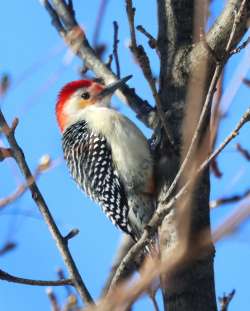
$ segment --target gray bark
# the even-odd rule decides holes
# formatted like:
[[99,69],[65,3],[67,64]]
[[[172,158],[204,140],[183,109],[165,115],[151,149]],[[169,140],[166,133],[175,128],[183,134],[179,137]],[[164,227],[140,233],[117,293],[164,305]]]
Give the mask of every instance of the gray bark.
[[[198,107],[197,115],[193,118],[196,120],[205,98],[216,64],[216,60],[203,43],[197,43],[193,49],[192,44],[194,40],[194,33],[195,0],[158,0],[158,20],[159,24],[158,45],[161,60],[159,92],[162,104],[166,113],[166,118],[177,147],[177,154],[170,153],[162,132],[159,146],[156,151],[157,174],[159,201],[171,183],[178,170],[183,145],[188,145],[188,142],[182,142],[182,129],[188,126],[186,122],[183,126],[184,114],[190,107],[186,107],[187,102],[195,113]],[[171,279],[162,276],[161,280],[164,299],[165,310],[172,311],[187,310],[199,310],[208,311],[217,310],[214,280],[214,270],[213,266],[214,250],[212,243],[210,249],[181,270],[175,272]],[[210,190],[209,169],[199,179],[199,185],[195,189],[191,203],[190,240],[194,243],[201,232],[210,227],[209,210],[209,198]],[[206,39],[216,56],[222,57],[233,25],[234,17],[234,10],[240,5],[242,1],[230,0],[227,4],[222,14],[210,31]],[[178,232],[176,226],[176,210],[165,217],[160,230],[160,245],[163,258],[175,246],[178,240]],[[233,44],[236,45],[245,32],[249,15],[249,6],[238,28]],[[195,98],[189,97],[189,85],[195,85],[198,90]]]

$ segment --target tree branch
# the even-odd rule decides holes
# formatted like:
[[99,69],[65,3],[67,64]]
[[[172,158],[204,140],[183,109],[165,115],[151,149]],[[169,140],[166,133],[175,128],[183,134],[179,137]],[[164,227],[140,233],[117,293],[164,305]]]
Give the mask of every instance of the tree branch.
[[[247,20],[250,16],[250,9],[249,5],[246,1],[238,0],[229,0],[226,5],[223,11],[209,31],[206,37],[206,41],[213,51],[214,54],[219,58],[224,55],[225,50],[232,32],[233,25],[235,24],[235,11],[236,13],[241,6],[243,8],[241,14],[240,20],[237,21],[237,26],[234,32],[234,37],[230,44],[232,50],[238,43],[246,31],[247,29]],[[207,57],[211,63],[214,63],[214,57],[204,45],[201,41],[192,51],[190,54],[191,68],[195,69],[203,58]]]
[[[139,252],[145,247],[148,242],[148,239],[155,233],[157,229],[161,224],[165,216],[170,212],[177,201],[188,191],[189,187],[198,175],[208,167],[208,166],[215,157],[222,152],[222,151],[230,142],[233,139],[237,136],[240,130],[245,123],[250,122],[250,107],[244,114],[234,129],[214,152],[200,165],[198,169],[195,173],[169,202],[160,209],[157,209],[149,223],[147,228],[144,231],[141,237],[125,256],[116,272],[111,284],[111,289],[117,284],[120,279],[120,276],[124,274],[124,269],[129,266]],[[150,228],[150,230],[147,229]]]
[[120,73],[120,67],[118,53],[118,45],[119,41],[118,36],[118,29],[119,29],[117,21],[115,21],[113,22],[114,32],[113,49],[113,53],[116,67],[116,74],[119,80],[121,78]]
[[[85,61],[86,66],[94,72],[98,77],[102,77],[105,83],[108,84],[113,82],[117,80],[116,76],[97,56],[95,52],[89,43],[85,33],[81,30],[81,34],[72,38],[72,34],[77,30],[79,31],[80,27],[75,18],[68,8],[64,0],[52,0],[53,6],[53,14],[51,13],[52,11],[47,9],[48,0],[43,0],[44,6],[51,17],[53,21],[56,15],[61,22],[64,26],[64,32],[60,31],[59,34],[65,39],[69,46],[81,59]],[[124,102],[136,113],[138,118],[146,125],[149,127],[154,127],[157,122],[157,118],[153,109],[148,103],[148,102],[142,99],[136,94],[134,89],[129,88],[128,86],[124,85],[120,90],[116,92],[118,97]],[[75,46],[77,46],[77,51],[75,51]]]
[[240,194],[233,195],[228,197],[222,197],[218,199],[210,201],[210,207],[211,209],[219,207],[219,206],[227,204],[232,203],[238,202],[250,196],[250,189],[247,189],[244,193]]
[[137,27],[136,25],[136,29],[146,36],[148,38],[148,42],[149,46],[153,49],[156,49],[157,54],[159,55],[158,52],[159,54],[157,46],[157,40],[147,31],[146,30],[142,25],[138,25]]
[[53,281],[36,280],[32,279],[23,278],[14,276],[0,269],[0,279],[6,281],[14,283],[22,284],[26,285],[39,286],[60,286],[69,285],[74,286],[74,283],[72,279],[65,279]]
[[[41,173],[51,168],[53,164],[49,155],[43,155],[40,160],[40,162],[31,178],[27,181],[19,185],[15,191],[11,194],[4,198],[0,199],[0,209],[1,209],[12,203],[23,195],[28,188],[30,184],[31,184],[40,177]],[[11,155],[11,157],[14,157],[13,152],[11,148],[8,148],[9,151]],[[3,157],[6,158],[6,157],[7,156]],[[1,148],[0,151],[1,153]]]
[[[117,251],[115,257],[113,261],[112,266],[107,279],[103,288],[102,292],[103,296],[106,295],[109,289],[113,278],[121,262],[131,248],[133,246],[134,242],[128,235],[123,235],[121,242]],[[135,266],[134,264],[133,267],[131,265],[131,269],[127,269],[126,271],[129,270],[129,273],[126,274],[126,277],[128,277],[134,272]]]
[[[33,178],[30,170],[26,162],[24,154],[17,142],[14,135],[15,129],[18,123],[16,118],[13,123],[11,129],[8,125],[0,109],[0,126],[7,139],[10,146],[13,152],[13,155],[16,161],[16,162],[25,178],[32,195],[33,199],[37,205],[44,219],[47,224],[52,236],[56,242],[58,248],[67,267],[72,280],[77,290],[83,301],[87,303],[93,303],[93,300],[89,292],[84,283],[73,259],[68,247],[67,242],[61,234],[52,216],[44,199]],[[32,183],[28,182],[33,179]]]
[[246,2],[246,0],[244,0],[242,3],[239,11],[235,17],[234,22],[232,27],[232,31],[228,40],[225,51],[223,55],[223,59],[217,63],[213,77],[209,87],[205,102],[202,109],[199,120],[194,133],[189,147],[186,155],[176,175],[174,180],[169,188],[163,201],[167,201],[172,194],[183,173],[192,157],[198,142],[201,136],[202,130],[204,127],[204,123],[207,119],[207,115],[210,111],[213,97],[218,82],[221,75],[221,73],[226,62],[230,56],[232,45],[235,35],[237,29],[238,23],[242,15]]
[[227,311],[228,309],[228,307],[235,294],[236,291],[235,290],[231,290],[233,291],[227,295],[224,294],[223,297],[219,297],[220,307],[220,311]]
[[7,158],[13,157],[13,154],[11,148],[6,148],[0,147],[0,161],[2,161]]
[[237,143],[236,146],[237,151],[248,161],[250,161],[250,152],[246,149],[241,146],[241,144]]
[[167,139],[169,148],[170,147],[174,152],[175,150],[174,142],[166,121],[165,119],[165,115],[160,98],[158,92],[156,88],[155,79],[153,78],[153,74],[151,68],[150,61],[142,45],[137,45],[137,43],[134,22],[135,13],[135,9],[133,6],[132,0],[126,0],[126,10],[129,24],[131,40],[131,44],[130,49],[139,65],[148,84],[151,90],[153,96],[155,100],[157,111],[161,124],[164,129]]
[[59,304],[58,303],[57,297],[56,296],[52,290],[52,289],[50,286],[46,291],[47,294],[51,304],[51,307],[52,311],[61,311],[60,308]]

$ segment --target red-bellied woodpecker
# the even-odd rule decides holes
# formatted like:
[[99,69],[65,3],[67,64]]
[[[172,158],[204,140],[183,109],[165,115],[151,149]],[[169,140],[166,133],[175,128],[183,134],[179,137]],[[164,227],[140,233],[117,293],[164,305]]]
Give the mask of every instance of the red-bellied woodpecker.
[[128,80],[130,76],[106,86],[90,80],[82,80],[70,82],[63,87],[59,94],[56,109],[57,120],[63,135],[62,141],[64,156],[71,174],[79,186],[90,197],[99,204],[105,213],[115,225],[130,235],[135,239],[139,238],[145,226],[149,221],[155,209],[154,194],[154,183],[153,162],[148,143],[141,131],[126,117],[110,107],[110,101],[112,94]]

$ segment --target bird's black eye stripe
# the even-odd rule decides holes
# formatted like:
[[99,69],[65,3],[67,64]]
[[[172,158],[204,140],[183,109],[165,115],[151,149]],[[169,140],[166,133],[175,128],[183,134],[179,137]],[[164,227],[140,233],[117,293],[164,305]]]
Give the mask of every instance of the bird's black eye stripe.
[[90,98],[90,93],[88,92],[84,92],[83,94],[82,92],[81,98],[85,99],[86,100]]

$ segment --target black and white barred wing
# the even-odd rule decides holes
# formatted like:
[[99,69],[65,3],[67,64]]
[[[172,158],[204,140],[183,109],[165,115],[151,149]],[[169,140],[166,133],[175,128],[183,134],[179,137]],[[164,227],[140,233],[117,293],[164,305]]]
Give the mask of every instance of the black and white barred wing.
[[114,167],[111,149],[105,138],[92,132],[89,130],[85,121],[79,121],[68,128],[63,135],[63,149],[65,158],[71,174],[80,187],[82,189],[95,201],[99,204],[105,213],[115,225],[127,233],[131,235],[131,229],[128,223],[128,208],[126,196],[124,188]]

